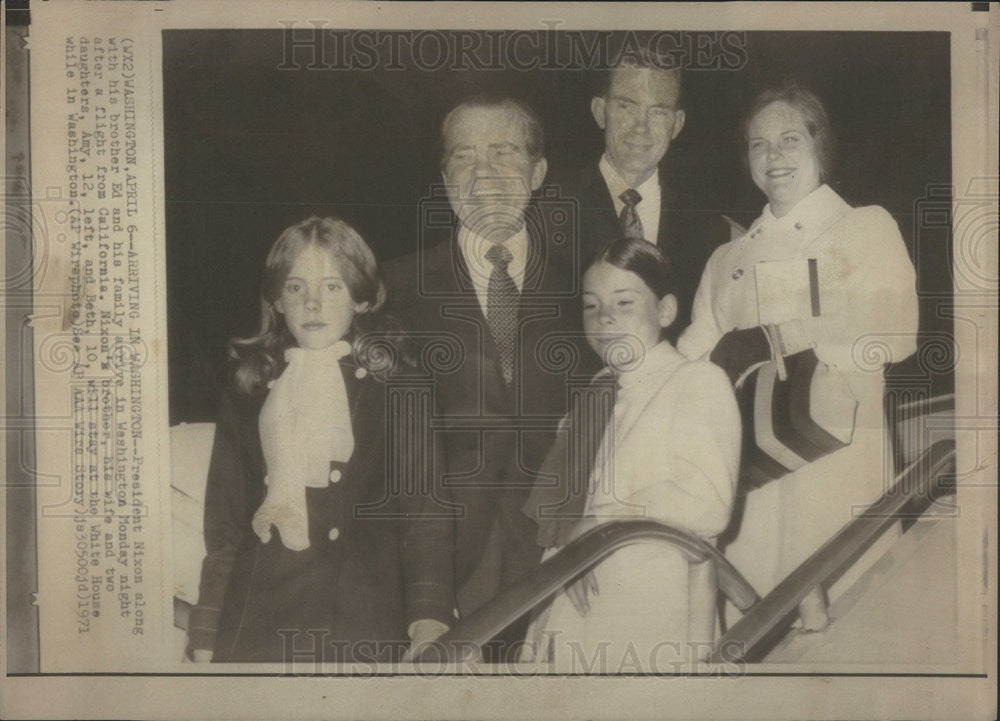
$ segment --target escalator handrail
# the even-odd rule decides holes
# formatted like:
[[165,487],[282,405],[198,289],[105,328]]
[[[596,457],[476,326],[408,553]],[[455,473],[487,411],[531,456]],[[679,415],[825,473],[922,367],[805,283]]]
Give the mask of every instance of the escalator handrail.
[[941,482],[946,470],[955,462],[955,440],[945,439],[937,442],[898,475],[895,483],[873,504],[842,528],[737,621],[718,641],[709,663],[738,662],[794,610],[811,589],[826,582],[846,562],[869,545],[900,513],[913,500],[929,496]]
[[424,649],[419,658],[423,662],[456,662],[475,654],[479,647],[515,620],[560,589],[574,578],[621,548],[638,543],[655,542],[664,543],[679,550],[689,563],[700,563],[710,560],[715,563],[719,589],[741,610],[747,610],[760,600],[752,587],[722,554],[710,544],[678,529],[650,520],[620,520],[602,524],[568,544],[557,554],[547,560],[536,570],[505,589],[489,603],[459,622],[450,630]]

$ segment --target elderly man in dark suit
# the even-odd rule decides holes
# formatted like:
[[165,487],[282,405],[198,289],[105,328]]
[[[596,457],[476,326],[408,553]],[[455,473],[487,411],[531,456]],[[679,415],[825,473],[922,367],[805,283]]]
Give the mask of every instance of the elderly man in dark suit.
[[600,77],[602,82],[591,102],[591,114],[604,135],[605,151],[600,159],[562,181],[564,194],[578,202],[581,234],[580,247],[584,262],[616,236],[639,237],[657,245],[672,262],[678,282],[678,317],[669,332],[671,343],[690,322],[691,305],[704,267],[713,250],[731,237],[729,226],[717,213],[709,211],[670,182],[658,166],[685,125],[686,114],[681,105],[682,85],[680,70],[669,68],[667,59],[645,52],[627,56],[625,60]]
[[[482,96],[463,101],[442,122],[444,191],[424,201],[419,251],[384,265],[390,308],[417,341],[454,346],[447,362],[431,353],[423,353],[441,416],[433,422],[444,435],[445,456],[436,493],[454,503],[454,578],[425,578],[427,617],[409,626],[414,648],[444,632],[456,617],[470,614],[540,562],[541,549],[535,541],[537,526],[520,511],[532,486],[533,477],[550,445],[559,419],[566,411],[571,376],[583,377],[597,360],[578,350],[573,331],[579,328],[578,259],[574,235],[557,225],[571,216],[548,196],[536,198],[546,174],[541,122],[527,105],[510,97]],[[507,649],[523,635],[523,625],[515,624],[495,646]]]

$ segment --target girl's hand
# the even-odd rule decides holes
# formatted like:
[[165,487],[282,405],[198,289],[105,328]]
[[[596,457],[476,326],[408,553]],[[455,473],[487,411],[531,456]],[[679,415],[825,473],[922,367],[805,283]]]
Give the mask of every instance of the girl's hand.
[[[590,609],[588,595],[599,595],[598,584],[592,570],[586,572],[574,581],[566,585],[565,590],[574,607],[581,617],[586,616]],[[574,527],[571,534],[571,540],[575,540],[594,528],[602,524],[595,516],[587,515],[581,518]]]
[[194,649],[192,655],[195,663],[206,663],[212,661],[213,651],[205,649]]
[[574,581],[567,585],[565,589],[566,593],[574,607],[581,617],[585,617],[589,613],[590,609],[588,595],[599,595],[599,589],[593,570],[589,570]]

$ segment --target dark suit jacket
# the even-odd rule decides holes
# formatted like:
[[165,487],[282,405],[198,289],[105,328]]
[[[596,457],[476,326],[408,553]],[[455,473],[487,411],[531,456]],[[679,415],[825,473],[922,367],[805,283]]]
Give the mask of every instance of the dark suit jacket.
[[[667,335],[673,344],[682,330],[690,323],[691,305],[707,261],[716,248],[730,239],[730,228],[717,212],[708,210],[700,203],[670,186],[661,173],[661,213],[656,243],[672,262],[679,283],[678,315]],[[575,201],[579,210],[580,246],[584,268],[590,259],[610,241],[622,234],[612,198],[597,163],[592,163],[576,174],[568,176],[560,182],[562,195]]]
[[[390,414],[387,383],[362,370],[349,355],[340,361],[350,406],[355,448],[348,463],[330,463],[337,480],[322,488],[306,488],[310,548],[298,552],[285,548],[276,530],[268,543],[262,544],[249,525],[265,497],[265,464],[257,423],[267,392],[246,395],[232,388],[225,394],[218,418],[205,498],[205,538],[207,555],[203,564],[198,604],[192,612],[189,631],[190,648],[215,648],[214,661],[278,662],[288,660],[288,650],[294,650],[296,660],[339,661],[396,659],[406,639],[406,621],[429,617],[450,620],[451,603],[429,609],[427,588],[418,587],[407,593],[404,609],[404,586],[416,577],[450,585],[450,566],[441,562],[449,542],[432,523],[412,528],[406,517],[421,513],[422,496],[402,493],[387,458],[392,458],[397,469],[415,465],[390,454],[387,438],[426,430],[426,420]],[[411,534],[425,534],[418,542]]]
[[[494,342],[457,241],[458,226],[453,217],[434,228],[422,227],[422,251],[386,263],[383,268],[391,309],[419,345],[440,412],[446,456],[436,478],[456,507],[454,557],[456,594],[468,582],[494,544],[500,544],[500,569],[492,569],[496,589],[508,584],[539,563],[541,549],[535,542],[538,527],[520,511],[553,438],[556,425],[567,409],[568,384],[573,378],[587,379],[597,367],[597,356],[583,346],[578,288],[579,274],[570,236],[562,234],[559,242],[548,242],[547,210],[531,207],[527,219],[530,249],[519,307],[514,381],[509,389],[504,384]],[[500,535],[491,539],[491,532],[499,521]],[[434,353],[435,348],[449,348],[449,353]],[[556,213],[557,222],[565,222],[567,216]]]

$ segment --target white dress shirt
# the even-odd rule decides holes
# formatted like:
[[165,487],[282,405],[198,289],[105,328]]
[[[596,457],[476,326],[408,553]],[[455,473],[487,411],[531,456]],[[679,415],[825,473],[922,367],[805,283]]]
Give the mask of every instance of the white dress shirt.
[[[636,205],[636,210],[641,222],[645,239],[654,244],[657,242],[661,209],[661,189],[658,172],[654,172],[646,181],[634,188],[643,199]],[[626,182],[612,165],[605,154],[599,162],[599,168],[612,197],[616,215],[620,217],[624,205],[619,196],[625,191],[633,187]]]
[[[458,242],[485,317],[487,313],[489,279],[495,266],[487,259],[486,254],[495,243],[476,234],[463,226],[459,230]],[[511,252],[512,258],[507,269],[519,292],[523,290],[529,243],[526,229],[522,229],[502,243]]]

